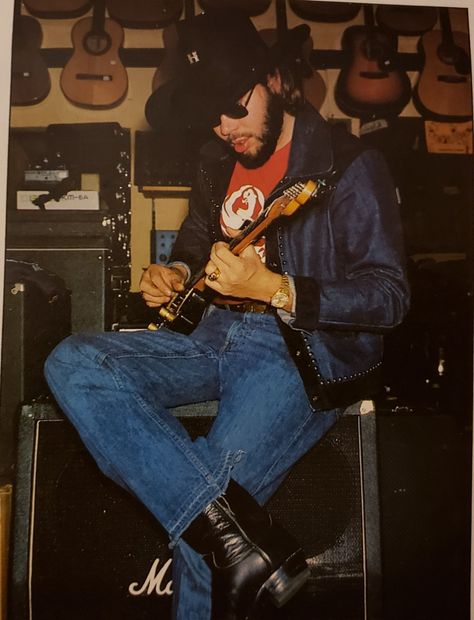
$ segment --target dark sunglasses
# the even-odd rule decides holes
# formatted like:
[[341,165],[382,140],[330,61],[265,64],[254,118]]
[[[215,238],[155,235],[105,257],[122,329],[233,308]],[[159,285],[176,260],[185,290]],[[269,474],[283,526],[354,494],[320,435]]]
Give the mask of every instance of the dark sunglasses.
[[233,104],[228,108],[220,113],[218,117],[213,120],[213,126],[216,126],[220,124],[220,116],[224,115],[232,119],[239,119],[243,118],[248,115],[248,111],[247,107],[249,103],[253,93],[256,85],[254,85],[249,92],[244,103],[237,102]]

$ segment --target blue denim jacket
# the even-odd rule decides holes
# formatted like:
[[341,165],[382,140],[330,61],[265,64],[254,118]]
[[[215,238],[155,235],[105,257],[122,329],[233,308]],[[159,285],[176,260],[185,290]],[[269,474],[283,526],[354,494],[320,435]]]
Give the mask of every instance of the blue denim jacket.
[[[307,105],[297,114],[288,168],[285,176],[267,199],[267,205],[287,186],[301,180],[327,178],[335,170],[338,178],[335,190],[326,197],[300,208],[293,216],[280,218],[266,233],[267,266],[274,271],[288,273],[294,277],[296,292],[296,309],[288,327],[282,324],[283,334],[301,374],[312,406],[323,409],[341,406],[372,395],[378,386],[383,350],[383,333],[400,323],[408,310],[409,292],[406,277],[402,232],[394,185],[383,157],[376,151],[362,148],[357,139],[347,134],[339,135],[311,106]],[[190,202],[189,214],[183,223],[170,259],[184,261],[194,271],[207,261],[212,243],[222,239],[219,223],[220,210],[234,164],[233,159],[215,143],[210,143],[203,150],[197,179]]]

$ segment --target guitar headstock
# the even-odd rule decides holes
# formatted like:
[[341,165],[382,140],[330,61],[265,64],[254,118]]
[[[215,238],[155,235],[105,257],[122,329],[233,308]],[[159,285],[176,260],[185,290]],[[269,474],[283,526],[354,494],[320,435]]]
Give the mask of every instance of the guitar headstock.
[[309,180],[305,182],[299,182],[285,189],[282,196],[288,201],[282,210],[282,215],[288,216],[293,214],[297,209],[311,199],[315,198],[319,198],[335,188],[333,184],[330,183],[328,179],[321,178],[316,180]]

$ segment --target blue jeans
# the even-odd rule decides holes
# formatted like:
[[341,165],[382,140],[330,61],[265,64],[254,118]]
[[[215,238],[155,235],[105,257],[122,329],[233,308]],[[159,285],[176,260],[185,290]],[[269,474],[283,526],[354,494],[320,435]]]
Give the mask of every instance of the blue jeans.
[[[242,314],[214,308],[189,337],[166,330],[73,335],[58,345],[46,361],[45,374],[57,402],[77,429],[84,443],[104,473],[139,498],[168,532],[174,552],[173,567],[174,615],[175,620],[207,620],[210,616],[210,572],[202,558],[186,545],[180,537],[195,517],[212,501],[224,492],[231,476],[262,504],[269,499],[294,463],[319,440],[338,418],[340,410],[318,412],[310,408],[301,380],[278,329],[275,317],[269,314]],[[183,426],[167,409],[175,406],[214,399],[220,400],[218,414],[207,436],[192,441]]]

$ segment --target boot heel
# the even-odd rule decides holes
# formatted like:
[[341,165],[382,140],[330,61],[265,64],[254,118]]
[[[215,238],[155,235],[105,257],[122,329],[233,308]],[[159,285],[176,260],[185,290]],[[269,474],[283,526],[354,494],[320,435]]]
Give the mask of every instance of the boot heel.
[[299,550],[284,562],[281,567],[268,578],[262,587],[266,592],[274,606],[281,607],[288,602],[305,583],[308,579],[310,575],[310,570],[306,562],[303,552]]

